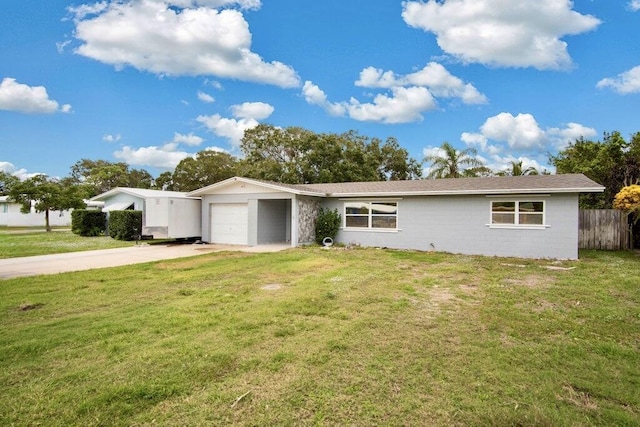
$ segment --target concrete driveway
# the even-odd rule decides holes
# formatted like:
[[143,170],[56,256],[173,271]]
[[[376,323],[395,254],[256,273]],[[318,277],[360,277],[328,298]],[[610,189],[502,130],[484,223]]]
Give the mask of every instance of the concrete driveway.
[[69,253],[37,256],[17,258],[0,259],[0,279],[77,271],[119,266],[150,262],[162,260],[200,255],[211,252],[230,251],[259,252],[275,252],[290,248],[290,245],[262,245],[250,247],[246,246],[222,245],[182,244],[184,245],[139,245],[131,247]]

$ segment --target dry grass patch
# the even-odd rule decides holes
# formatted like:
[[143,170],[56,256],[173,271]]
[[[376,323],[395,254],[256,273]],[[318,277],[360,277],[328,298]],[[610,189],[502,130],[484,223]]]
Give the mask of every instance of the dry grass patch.
[[506,278],[503,282],[510,285],[522,286],[532,288],[540,288],[547,287],[555,283],[556,279],[554,277],[546,276],[539,274],[527,274],[522,277],[516,278]]

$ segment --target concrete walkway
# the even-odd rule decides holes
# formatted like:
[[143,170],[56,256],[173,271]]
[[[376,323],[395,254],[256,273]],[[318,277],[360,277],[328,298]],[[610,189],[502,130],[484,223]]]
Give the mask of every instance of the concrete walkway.
[[200,255],[211,252],[232,251],[257,252],[274,252],[289,249],[290,245],[262,245],[250,247],[246,246],[195,244],[169,245],[143,245],[130,247],[90,251],[4,259],[0,259],[0,279],[77,271],[142,263]]

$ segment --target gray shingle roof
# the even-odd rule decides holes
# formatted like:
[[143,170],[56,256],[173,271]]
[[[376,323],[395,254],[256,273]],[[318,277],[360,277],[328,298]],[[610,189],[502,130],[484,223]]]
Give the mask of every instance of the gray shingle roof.
[[394,181],[338,183],[297,185],[291,186],[301,191],[310,192],[320,192],[332,197],[349,196],[392,195],[485,194],[551,193],[566,192],[603,192],[605,188],[581,174],[559,174],[557,175],[538,175],[507,177],[466,178],[446,179]]
[[526,194],[604,192],[603,187],[581,174],[564,174],[562,175],[548,175],[505,177],[467,178],[425,180],[358,182],[315,184],[286,184],[270,181],[238,177],[234,177],[188,193],[187,196],[200,196],[206,194],[213,194],[219,189],[238,181],[253,183],[290,193],[321,197],[376,197],[383,196],[392,197],[416,195],[449,195],[482,194]]

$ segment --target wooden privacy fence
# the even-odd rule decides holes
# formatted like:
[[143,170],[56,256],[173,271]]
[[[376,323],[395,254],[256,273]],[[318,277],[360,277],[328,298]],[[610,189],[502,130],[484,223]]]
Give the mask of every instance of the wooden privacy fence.
[[624,250],[629,249],[630,243],[630,235],[628,219],[628,215],[622,211],[610,209],[579,210],[579,249],[586,249],[615,250]]

